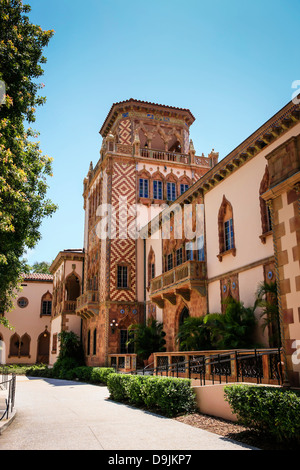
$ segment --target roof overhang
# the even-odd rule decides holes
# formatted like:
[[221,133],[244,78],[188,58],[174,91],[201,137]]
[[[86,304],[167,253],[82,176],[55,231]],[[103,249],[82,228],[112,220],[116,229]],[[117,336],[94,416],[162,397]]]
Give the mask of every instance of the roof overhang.
[[189,109],[175,107],[133,99],[132,97],[128,100],[122,101],[113,104],[99,132],[102,137],[106,137],[119,115],[134,109],[134,110],[139,111],[144,111],[148,113],[159,113],[166,117],[179,117],[189,126],[195,121],[195,117],[194,117]]

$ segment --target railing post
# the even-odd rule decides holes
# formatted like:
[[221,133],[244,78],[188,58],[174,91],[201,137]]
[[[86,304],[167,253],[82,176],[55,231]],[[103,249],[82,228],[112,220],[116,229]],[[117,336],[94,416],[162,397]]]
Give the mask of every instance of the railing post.
[[239,372],[238,357],[238,353],[239,352],[235,351],[235,370],[236,380],[238,383],[239,379]]
[[264,378],[266,382],[266,383],[270,383],[270,355],[268,354],[264,354],[262,357],[263,379]]

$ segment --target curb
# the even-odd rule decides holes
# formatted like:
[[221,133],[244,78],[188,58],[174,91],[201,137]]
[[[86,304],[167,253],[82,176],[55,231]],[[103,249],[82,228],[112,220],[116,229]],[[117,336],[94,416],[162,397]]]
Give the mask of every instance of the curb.
[[14,419],[16,415],[17,411],[16,410],[12,410],[14,411],[10,414],[9,418],[2,421],[0,421],[0,435],[2,434],[5,429],[9,426]]

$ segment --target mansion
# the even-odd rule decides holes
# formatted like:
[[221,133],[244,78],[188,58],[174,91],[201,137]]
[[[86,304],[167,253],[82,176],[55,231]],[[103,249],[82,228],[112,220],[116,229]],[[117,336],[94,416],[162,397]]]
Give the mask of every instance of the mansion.
[[[281,339],[286,370],[290,384],[300,386],[300,363],[298,349],[300,345],[300,221],[299,208],[300,168],[300,105],[291,101],[219,162],[219,154],[213,150],[207,156],[197,154],[190,136],[190,127],[195,119],[190,110],[130,99],[113,104],[100,130],[102,141],[99,159],[95,166],[91,163],[83,184],[83,206],[85,214],[84,241],[82,249],[60,251],[50,267],[53,278],[49,363],[54,364],[58,354],[57,336],[62,330],[73,331],[82,339],[87,366],[101,366],[111,364],[112,357],[132,352],[127,344],[130,325],[145,322],[150,316],[163,323],[167,351],[178,351],[176,339],[180,324],[188,316],[194,317],[223,311],[225,299],[230,296],[252,307],[259,283],[277,281]],[[270,332],[257,327],[257,343],[270,347]]]

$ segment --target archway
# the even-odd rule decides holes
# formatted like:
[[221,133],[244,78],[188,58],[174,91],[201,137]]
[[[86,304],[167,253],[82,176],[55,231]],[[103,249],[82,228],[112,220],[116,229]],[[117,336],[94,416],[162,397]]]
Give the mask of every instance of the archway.
[[67,277],[65,283],[67,294],[67,299],[65,300],[75,301],[80,295],[80,282],[78,277],[73,273]]
[[49,359],[50,339],[50,335],[46,328],[43,333],[41,333],[38,338],[37,357],[37,363],[49,364]]
[[179,318],[179,328],[184,322],[184,320],[190,316],[189,311],[189,310],[185,305],[181,312]]

